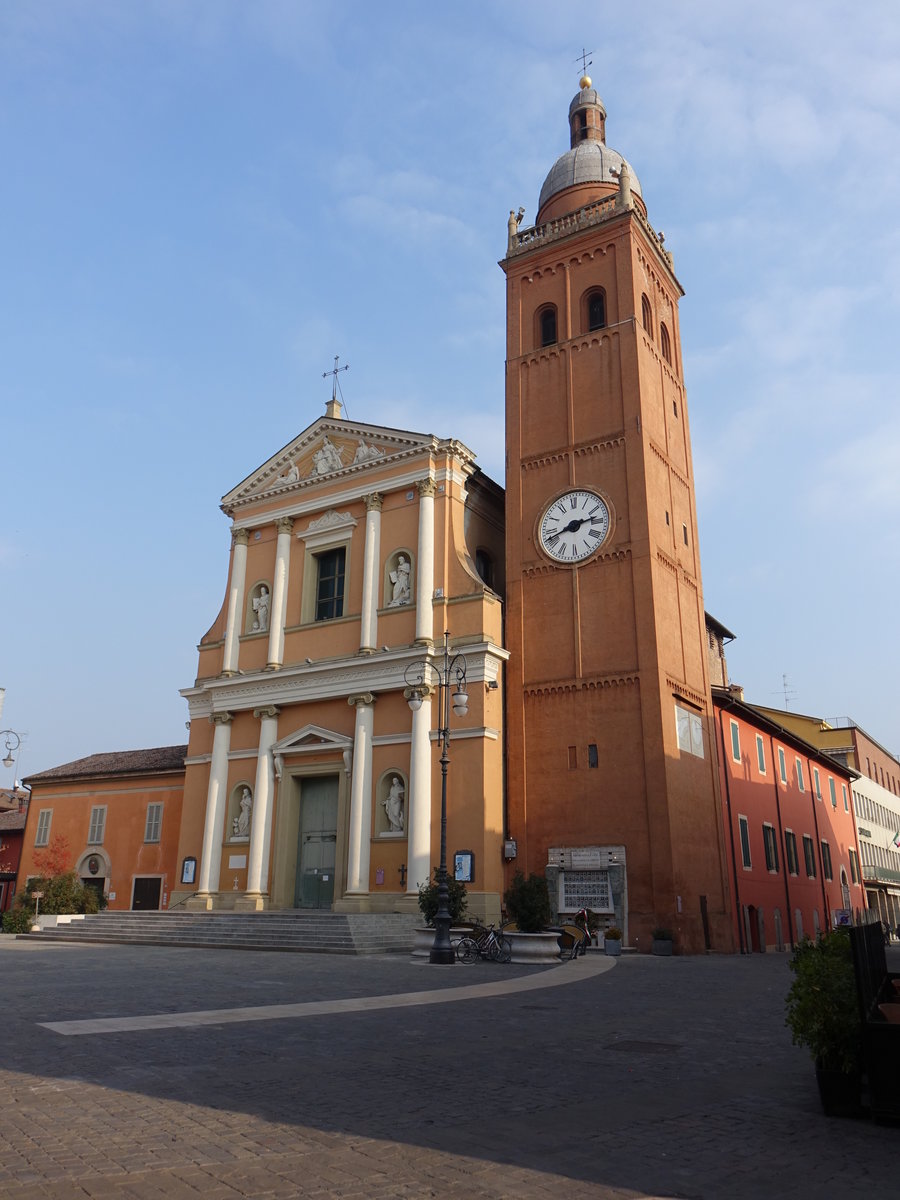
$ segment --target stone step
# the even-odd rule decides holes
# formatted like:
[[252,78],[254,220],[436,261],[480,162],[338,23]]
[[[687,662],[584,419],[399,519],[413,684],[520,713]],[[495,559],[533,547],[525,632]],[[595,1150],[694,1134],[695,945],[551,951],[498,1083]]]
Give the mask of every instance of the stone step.
[[32,934],[18,935],[23,938],[55,941],[280,951],[304,953],[376,954],[412,951],[413,931],[421,920],[411,914],[347,914],[293,910],[261,913],[234,913],[102,912]]

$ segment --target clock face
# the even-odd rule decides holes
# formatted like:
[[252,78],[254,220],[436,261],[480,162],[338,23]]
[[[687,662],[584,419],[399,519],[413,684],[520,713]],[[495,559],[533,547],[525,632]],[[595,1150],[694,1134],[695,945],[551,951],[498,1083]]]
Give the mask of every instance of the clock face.
[[541,517],[539,528],[540,543],[544,551],[555,560],[561,563],[578,563],[589,557],[602,545],[610,530],[610,516],[608,507],[602,498],[592,491],[574,490],[564,494],[552,502]]

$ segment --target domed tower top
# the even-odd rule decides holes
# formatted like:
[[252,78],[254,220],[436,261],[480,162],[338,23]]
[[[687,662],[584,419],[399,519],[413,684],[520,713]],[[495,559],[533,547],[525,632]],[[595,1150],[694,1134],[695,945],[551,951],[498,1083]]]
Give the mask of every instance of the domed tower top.
[[580,81],[580,90],[569,105],[570,149],[557,160],[545,179],[540,195],[536,220],[539,224],[574,211],[593,201],[616,192],[619,187],[619,174],[623,165],[627,166],[632,194],[641,197],[640,184],[632,168],[621,155],[605,144],[606,109],[589,76],[585,74]]

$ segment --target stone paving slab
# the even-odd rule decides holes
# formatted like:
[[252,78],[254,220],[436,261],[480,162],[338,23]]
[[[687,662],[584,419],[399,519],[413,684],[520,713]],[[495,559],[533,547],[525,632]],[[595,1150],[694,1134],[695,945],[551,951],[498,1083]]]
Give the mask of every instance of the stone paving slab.
[[[789,1042],[782,1006],[789,979],[786,956],[659,959],[634,955],[597,974],[588,959],[540,970],[487,964],[442,968],[398,958],[361,959],[19,943],[0,937],[0,988],[6,1016],[0,1070],[0,1195],[5,1200],[175,1200],[310,1197],[385,1200],[401,1197],[636,1200],[719,1197],[776,1200],[820,1194],[892,1200],[900,1193],[900,1132],[863,1122],[830,1121],[821,1115],[810,1060]],[[309,1004],[324,1005],[318,1015],[62,1037],[39,1023]],[[391,996],[499,984],[460,1003],[385,1004]],[[341,1012],[341,1000],[381,997],[381,1002]],[[549,971],[556,986],[532,986]],[[517,979],[531,988],[510,990]]]

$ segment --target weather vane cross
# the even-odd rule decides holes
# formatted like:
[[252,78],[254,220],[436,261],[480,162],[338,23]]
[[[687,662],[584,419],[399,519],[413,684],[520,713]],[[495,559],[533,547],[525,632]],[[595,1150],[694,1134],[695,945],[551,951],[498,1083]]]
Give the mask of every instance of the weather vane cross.
[[342,366],[338,366],[339,359],[339,355],[334,356],[334,366],[332,370],[323,373],[323,379],[328,377],[329,375],[333,377],[333,384],[332,401],[336,400],[337,378],[340,372],[345,371],[349,369],[349,363]]
[[592,58],[588,57],[588,55],[592,55],[593,51],[588,52],[583,48],[581,55],[577,56],[575,61],[577,62],[580,60],[582,64],[582,73],[583,75],[587,73],[587,67],[592,65]]

